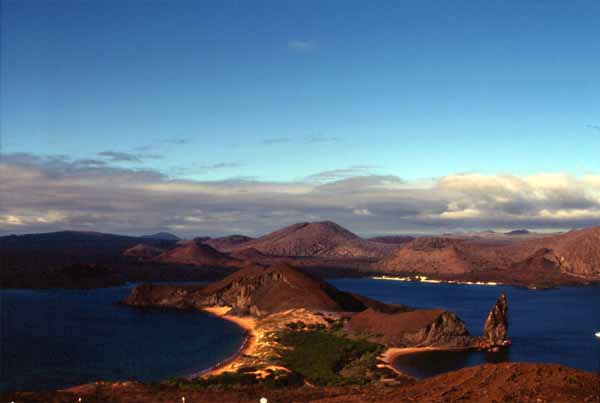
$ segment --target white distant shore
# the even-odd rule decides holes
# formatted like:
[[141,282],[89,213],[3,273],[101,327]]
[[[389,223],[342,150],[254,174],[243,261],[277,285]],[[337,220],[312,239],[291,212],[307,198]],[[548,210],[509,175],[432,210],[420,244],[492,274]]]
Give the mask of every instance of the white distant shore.
[[431,279],[426,276],[421,275],[401,277],[393,276],[382,275],[380,276],[374,276],[370,277],[371,279],[380,280],[411,282],[436,283],[464,285],[472,285],[495,286],[502,285],[502,283],[496,282],[480,282],[452,280],[441,280]]

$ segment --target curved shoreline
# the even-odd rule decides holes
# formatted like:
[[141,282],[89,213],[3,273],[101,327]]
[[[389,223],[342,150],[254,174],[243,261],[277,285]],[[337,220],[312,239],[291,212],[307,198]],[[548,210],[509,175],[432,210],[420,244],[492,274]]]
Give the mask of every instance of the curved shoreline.
[[235,324],[245,331],[245,338],[244,342],[236,352],[228,358],[208,368],[190,375],[186,378],[191,379],[201,377],[206,377],[220,374],[224,372],[233,371],[237,369],[237,362],[243,355],[251,355],[256,351],[257,343],[257,336],[255,331],[256,327],[256,322],[254,318],[250,317],[240,317],[227,314],[232,308],[225,305],[221,307],[210,307],[202,308],[202,311]]
[[473,349],[472,347],[441,347],[427,346],[425,347],[391,347],[384,351],[379,357],[382,364],[380,365],[391,370],[398,375],[415,379],[416,378],[397,369],[393,364],[396,359],[401,356],[418,354],[420,353],[434,351],[442,352],[453,351],[469,351]]

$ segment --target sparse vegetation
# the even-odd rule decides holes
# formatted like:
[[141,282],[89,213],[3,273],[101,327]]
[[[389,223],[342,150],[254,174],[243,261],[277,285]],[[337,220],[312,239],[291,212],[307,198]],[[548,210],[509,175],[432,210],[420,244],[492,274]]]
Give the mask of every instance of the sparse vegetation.
[[219,390],[230,389],[258,385],[268,388],[293,387],[304,385],[304,380],[302,376],[297,373],[280,370],[266,369],[266,376],[260,376],[255,372],[256,368],[247,367],[241,369],[236,372],[227,372],[205,378],[192,379],[180,378],[175,378],[169,379],[163,382],[164,384],[177,387],[183,389],[201,389],[206,388]]
[[339,331],[334,333],[326,330],[322,327],[314,327],[310,329],[305,330],[287,330],[277,333],[277,340],[281,345],[279,363],[283,366],[303,376],[309,383],[321,386],[331,385],[364,384],[369,382],[373,377],[377,357],[383,350],[383,346],[363,340],[350,339],[341,335]]

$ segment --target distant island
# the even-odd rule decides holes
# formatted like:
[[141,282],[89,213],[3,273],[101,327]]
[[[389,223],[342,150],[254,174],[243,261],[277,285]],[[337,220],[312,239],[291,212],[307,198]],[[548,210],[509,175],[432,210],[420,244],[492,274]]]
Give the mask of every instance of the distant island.
[[463,321],[453,313],[442,309],[418,309],[405,305],[391,305],[340,290],[317,278],[285,264],[266,266],[251,264],[222,279],[205,286],[145,285],[136,286],[122,303],[131,306],[205,311],[236,323],[247,331],[247,338],[241,350],[229,360],[203,372],[186,377],[169,379],[157,384],[143,384],[135,382],[99,382],[53,392],[18,392],[7,396],[18,399],[71,399],[100,397],[112,401],[123,401],[135,397],[150,401],[171,400],[186,396],[192,401],[254,401],[261,396],[277,397],[283,401],[309,401],[313,400],[337,402],[396,401],[400,397],[413,396],[415,401],[437,401],[442,398],[472,402],[513,399],[517,401],[537,401],[541,398],[568,402],[592,401],[597,375],[556,365],[515,363],[470,367],[418,382],[393,367],[394,358],[399,355],[429,351],[482,349],[493,352],[510,347],[507,299],[502,293],[489,312],[481,336],[470,335]]
[[[212,280],[224,277],[249,264],[269,265],[286,264],[324,278],[346,276],[416,279],[425,278],[437,282],[468,284],[505,284],[540,289],[569,285],[584,285],[600,281],[600,226],[556,234],[542,234],[521,230],[504,233],[493,232],[413,237],[398,235],[365,239],[330,221],[298,223],[256,238],[238,234],[215,238],[200,236],[190,240],[181,240],[172,234],[164,233],[136,237],[90,232],[65,231],[61,232],[0,237],[4,271],[0,275],[0,287],[5,288],[24,288],[78,287],[79,278],[85,278],[81,287],[99,287],[134,281],[169,281]],[[64,268],[76,264],[83,269],[87,265],[102,265],[107,271],[78,275]]]

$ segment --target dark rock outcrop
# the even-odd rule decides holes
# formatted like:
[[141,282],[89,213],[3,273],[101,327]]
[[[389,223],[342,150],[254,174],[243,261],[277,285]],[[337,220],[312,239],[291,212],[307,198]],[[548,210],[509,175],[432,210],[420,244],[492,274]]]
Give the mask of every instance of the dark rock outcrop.
[[508,306],[506,297],[503,292],[488,315],[484,326],[482,338],[484,343],[483,347],[493,350],[497,350],[503,347],[509,346],[511,342],[508,336]]
[[467,345],[472,341],[464,322],[453,313],[439,309],[414,309],[403,307],[405,308],[396,312],[384,312],[371,308],[354,315],[348,324],[349,330],[355,333],[365,334],[372,340],[392,346],[399,347],[433,346],[460,347]]

